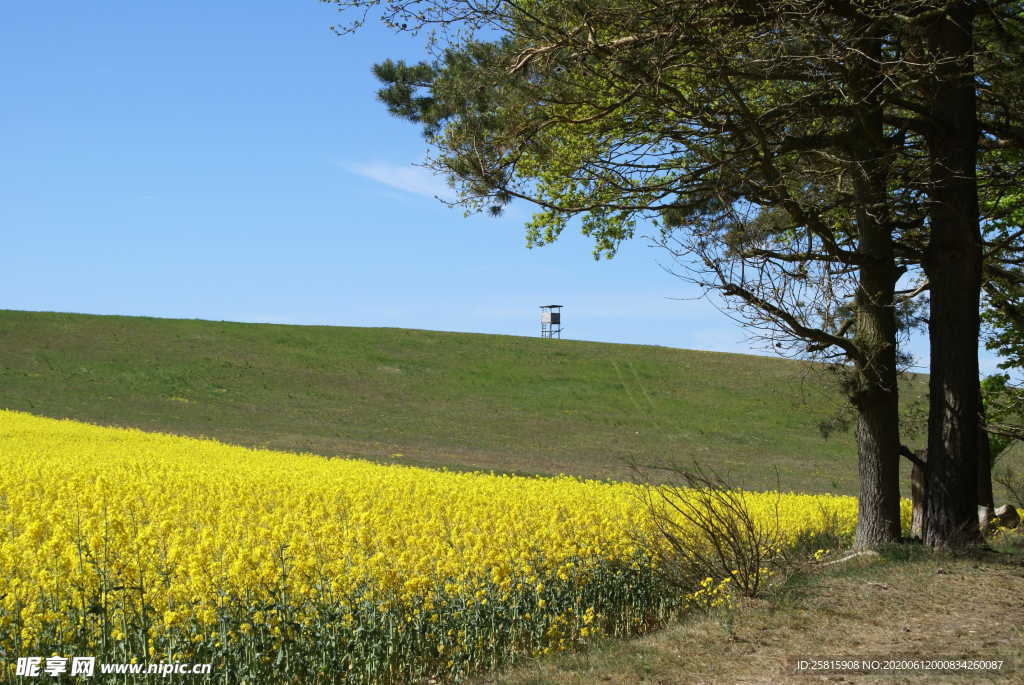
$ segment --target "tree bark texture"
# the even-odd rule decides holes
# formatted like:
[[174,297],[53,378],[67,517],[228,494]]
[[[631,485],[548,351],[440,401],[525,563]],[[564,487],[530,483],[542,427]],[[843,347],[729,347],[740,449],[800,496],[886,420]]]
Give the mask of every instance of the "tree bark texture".
[[859,549],[870,549],[899,540],[901,531],[899,493],[899,439],[898,426],[891,417],[898,412],[898,398],[895,391],[878,390],[861,395],[856,435],[857,440],[860,486],[858,516],[855,540],[855,547]]
[[929,333],[931,352],[927,482],[924,503],[924,543],[935,548],[958,548],[980,541],[978,521],[978,422],[979,394],[977,350],[979,334],[979,299],[982,256],[975,171],[977,138],[976,98],[972,64],[974,3],[962,2],[953,4],[945,15],[932,21],[926,29],[928,51],[936,61],[935,76],[929,80],[929,108],[933,122],[927,145],[930,162],[929,212],[930,238],[924,266],[931,288]]
[[862,58],[854,67],[853,91],[860,103],[860,113],[852,130],[853,186],[858,201],[855,217],[860,252],[866,259],[859,272],[858,289],[855,298],[855,341],[860,354],[855,363],[855,375],[848,393],[858,413],[856,433],[860,490],[855,545],[857,549],[869,549],[897,541],[900,537],[899,454],[900,445],[896,347],[897,325],[894,301],[898,273],[895,261],[892,233],[885,216],[887,175],[887,147],[884,137],[882,109],[877,98],[880,83],[881,43],[863,28],[866,33],[857,44]]
[[858,413],[856,432],[860,489],[855,548],[868,549],[897,541],[900,537],[899,454],[900,444],[896,349],[896,323],[893,292],[898,275],[892,257],[892,248],[887,229],[866,218],[860,232],[862,249],[877,257],[877,261],[861,269],[857,298],[856,335],[858,346],[865,354],[865,359],[857,361],[855,387],[851,397]]

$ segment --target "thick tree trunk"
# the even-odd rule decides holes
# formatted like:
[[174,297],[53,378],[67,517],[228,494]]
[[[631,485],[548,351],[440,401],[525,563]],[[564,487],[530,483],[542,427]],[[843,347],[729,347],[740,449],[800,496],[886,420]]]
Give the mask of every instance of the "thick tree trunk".
[[870,217],[863,217],[860,228],[861,250],[877,259],[861,268],[859,288],[856,298],[856,340],[864,358],[857,361],[855,383],[851,397],[858,411],[857,437],[860,491],[855,547],[859,549],[872,549],[900,539],[899,461],[900,457],[899,412],[896,352],[896,321],[893,303],[895,286],[898,276],[892,256],[892,247],[888,229],[873,223]]
[[924,266],[930,282],[930,334],[931,356],[927,484],[924,505],[924,543],[935,548],[955,548],[974,544],[980,540],[977,511],[979,378],[977,357],[981,255],[977,189],[975,174],[977,135],[975,88],[972,72],[974,3],[959,2],[927,27],[928,49],[937,63],[930,87],[930,111],[935,123],[927,139],[931,180],[929,191],[930,240]]
[[856,223],[860,254],[867,259],[860,267],[858,288],[855,298],[855,340],[861,357],[855,361],[856,372],[849,395],[858,412],[856,435],[858,448],[859,502],[855,548],[872,549],[900,539],[899,469],[900,449],[896,350],[897,330],[894,301],[896,283],[899,275],[896,267],[891,230],[885,214],[888,166],[881,105],[877,99],[880,89],[881,43],[866,24],[859,28],[863,37],[858,43],[860,54],[866,57],[854,67],[858,71],[853,87],[862,109],[853,130],[854,190],[857,198]]
[[901,531],[900,522],[899,487],[899,442],[898,423],[895,419],[898,415],[898,399],[896,391],[880,390],[862,395],[863,404],[860,408],[856,433],[858,448],[860,491],[855,547],[859,549],[870,549],[899,540]]

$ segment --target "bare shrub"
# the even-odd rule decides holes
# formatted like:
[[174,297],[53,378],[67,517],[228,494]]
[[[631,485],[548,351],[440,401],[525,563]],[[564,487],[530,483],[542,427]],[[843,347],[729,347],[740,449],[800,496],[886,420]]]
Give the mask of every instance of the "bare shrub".
[[777,557],[783,541],[779,531],[777,510],[773,521],[758,520],[751,512],[742,492],[730,486],[718,475],[695,466],[691,469],[671,468],[669,480],[657,483],[643,483],[639,491],[648,517],[648,529],[636,537],[638,545],[652,559],[656,571],[666,583],[686,593],[692,592],[708,579],[731,579],[735,591],[747,597],[755,597],[762,591],[773,562]]

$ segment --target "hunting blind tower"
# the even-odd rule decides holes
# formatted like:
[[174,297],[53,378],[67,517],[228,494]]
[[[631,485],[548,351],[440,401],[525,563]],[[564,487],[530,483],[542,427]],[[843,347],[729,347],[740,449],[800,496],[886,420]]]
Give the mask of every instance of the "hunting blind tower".
[[545,305],[540,307],[541,311],[541,338],[560,338],[562,330],[560,311],[563,305]]

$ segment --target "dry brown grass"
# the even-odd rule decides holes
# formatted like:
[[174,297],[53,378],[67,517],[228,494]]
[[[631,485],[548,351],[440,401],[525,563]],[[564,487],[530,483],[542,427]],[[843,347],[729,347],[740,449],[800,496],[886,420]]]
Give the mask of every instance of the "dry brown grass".
[[[1024,556],[1020,549],[988,553],[971,558],[927,554],[919,549],[895,551],[875,559],[864,559],[795,576],[765,599],[743,601],[727,622],[720,617],[700,617],[629,642],[607,641],[582,653],[535,661],[510,672],[481,679],[477,684],[534,685],[546,684],[633,683],[847,683],[858,682],[911,683],[1024,682]],[[938,673],[805,675],[794,673],[792,662],[795,657],[834,658],[1006,659],[1007,665],[1001,673]]]

